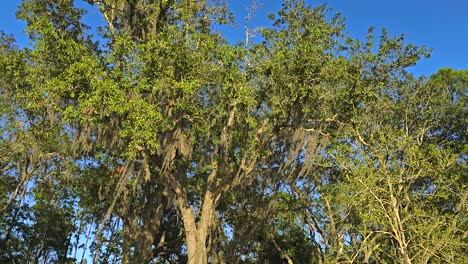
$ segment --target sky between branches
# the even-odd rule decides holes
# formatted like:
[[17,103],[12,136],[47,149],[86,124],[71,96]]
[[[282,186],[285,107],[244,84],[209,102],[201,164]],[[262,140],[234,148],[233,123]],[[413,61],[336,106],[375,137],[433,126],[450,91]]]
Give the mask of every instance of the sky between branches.
[[[444,67],[448,67],[456,69],[468,69],[468,0],[396,0],[388,1],[364,0],[334,0],[324,1],[306,0],[309,4],[316,5],[325,3],[336,12],[341,12],[346,19],[345,23],[348,31],[352,37],[363,39],[369,26],[375,26],[377,34],[383,26],[393,35],[405,33],[408,42],[418,45],[424,45],[433,49],[431,58],[420,62],[412,70],[417,75],[429,75]],[[0,28],[9,34],[13,34],[20,46],[25,46],[28,42],[26,35],[22,33],[25,27],[24,22],[16,20],[15,13],[20,0],[3,0],[0,7]],[[230,8],[237,17],[237,27],[230,27],[223,29],[229,41],[243,40],[245,20],[247,12],[253,0],[228,0]],[[279,0],[258,0],[258,7],[248,25],[252,29],[261,26],[269,25],[267,14],[277,11],[283,1]],[[89,24],[98,24],[103,23],[97,11],[90,9],[84,21]],[[81,2],[80,6],[87,6]]]

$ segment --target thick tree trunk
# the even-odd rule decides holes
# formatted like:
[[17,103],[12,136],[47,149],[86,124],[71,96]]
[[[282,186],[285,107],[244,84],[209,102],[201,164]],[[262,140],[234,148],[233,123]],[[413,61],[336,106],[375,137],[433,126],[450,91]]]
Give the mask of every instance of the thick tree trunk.
[[193,247],[195,248],[192,248],[192,252],[189,251],[188,257],[188,264],[207,264],[207,250],[205,246],[201,243],[198,243],[198,244]]
[[195,220],[193,211],[190,207],[187,200],[180,196],[177,200],[177,205],[181,213],[185,231],[187,251],[188,255],[188,264],[207,264],[207,258],[206,239],[204,240],[199,234]]
[[[161,224],[165,209],[167,208],[170,198],[163,194],[168,192],[163,188],[157,188],[156,190],[152,190],[152,188],[147,188],[144,190],[147,201],[143,210],[142,225],[137,234],[137,247],[135,251],[135,254],[139,263],[149,263],[154,256],[153,247],[156,243],[161,243],[161,239],[164,239],[163,230],[161,230]],[[158,249],[157,245],[155,249]]]
[[201,213],[200,221],[196,224],[194,213],[188,202],[187,196],[184,190],[180,190],[177,200],[177,205],[181,213],[185,230],[187,251],[188,253],[188,264],[206,264],[208,260],[207,239],[209,239],[209,233],[212,227],[215,208],[220,196],[219,194],[215,194],[209,190],[206,192]]
[[213,220],[215,209],[219,201],[221,191],[214,191],[216,186],[217,164],[215,163],[211,172],[207,180],[208,185],[203,202],[200,219],[197,224],[193,209],[190,205],[186,189],[179,183],[173,175],[167,174],[165,178],[166,182],[175,195],[175,199],[177,207],[181,215],[185,231],[185,237],[188,256],[188,264],[206,264],[208,260],[207,240],[213,224]]
[[124,216],[123,219],[123,237],[122,256],[122,264],[126,264],[130,263],[130,255],[131,239],[129,235],[131,233],[130,230],[130,225],[128,217]]

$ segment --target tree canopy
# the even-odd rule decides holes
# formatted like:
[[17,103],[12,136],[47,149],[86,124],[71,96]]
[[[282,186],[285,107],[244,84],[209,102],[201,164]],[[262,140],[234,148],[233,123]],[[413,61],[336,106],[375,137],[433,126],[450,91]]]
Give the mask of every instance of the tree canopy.
[[226,2],[215,0],[84,0],[107,22],[92,35],[94,25],[85,25],[83,17],[87,10],[78,8],[74,0],[23,0],[17,13],[18,18],[25,21],[31,45],[20,49],[12,36],[2,33],[0,37],[0,154],[0,263],[406,263],[467,263],[467,119],[468,70],[441,69],[430,76],[415,77],[410,70],[421,58],[429,57],[429,49],[406,43],[404,36],[390,36],[386,30],[377,35],[371,27],[365,40],[354,39],[347,34],[343,17],[334,13],[324,5],[311,7],[303,0],[284,0],[281,9],[270,15],[271,25],[259,29],[253,41],[247,28],[245,42],[230,43],[219,29],[219,25],[235,23]]

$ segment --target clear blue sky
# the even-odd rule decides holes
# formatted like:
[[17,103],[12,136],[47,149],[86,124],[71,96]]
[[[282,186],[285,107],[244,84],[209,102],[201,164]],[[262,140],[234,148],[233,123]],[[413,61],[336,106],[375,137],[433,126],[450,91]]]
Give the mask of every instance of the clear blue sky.
[[[420,62],[413,70],[417,75],[433,73],[442,67],[451,67],[457,69],[468,69],[468,0],[336,0],[322,1],[308,0],[307,2],[314,5],[327,2],[329,7],[333,8],[335,12],[341,12],[346,19],[347,30],[352,37],[363,38],[369,26],[375,26],[377,34],[380,28],[386,27],[391,34],[398,35],[402,33],[406,34],[408,42],[433,48],[432,58]],[[3,0],[0,9],[0,30],[15,35],[20,45],[25,45],[27,41],[26,37],[21,33],[25,24],[15,19],[15,10],[20,0]],[[282,0],[258,0],[260,7],[250,25],[252,27],[265,25],[269,23],[266,18],[267,14],[277,10]],[[227,34],[241,37],[243,32],[243,18],[252,0],[228,0],[231,8],[239,20],[239,29],[230,28],[226,30]],[[99,21],[97,12],[92,10],[86,19],[92,23]]]

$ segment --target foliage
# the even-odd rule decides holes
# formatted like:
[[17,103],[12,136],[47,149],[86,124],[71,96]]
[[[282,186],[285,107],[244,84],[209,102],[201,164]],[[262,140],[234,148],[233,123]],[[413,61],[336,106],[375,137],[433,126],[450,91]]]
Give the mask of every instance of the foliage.
[[403,36],[392,37],[383,29],[378,42],[372,27],[365,41],[350,38],[345,32],[344,19],[323,6],[309,7],[301,0],[285,0],[277,14],[270,15],[272,26],[260,29],[259,41],[249,41],[249,31],[245,43],[231,44],[216,29],[217,24],[233,23],[225,2],[177,0],[84,1],[105,20],[98,37],[90,35],[92,25],[85,25],[82,18],[86,11],[75,6],[72,0],[23,0],[17,15],[26,22],[31,44],[27,49],[17,47],[12,36],[0,35],[0,108],[2,113],[0,151],[0,262],[6,263],[289,263],[466,263],[466,204],[467,118],[466,114],[468,70],[443,69],[429,77],[415,78],[408,70],[421,58],[429,56],[428,49],[407,44]]

